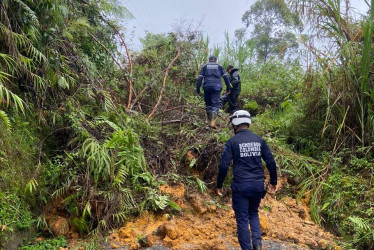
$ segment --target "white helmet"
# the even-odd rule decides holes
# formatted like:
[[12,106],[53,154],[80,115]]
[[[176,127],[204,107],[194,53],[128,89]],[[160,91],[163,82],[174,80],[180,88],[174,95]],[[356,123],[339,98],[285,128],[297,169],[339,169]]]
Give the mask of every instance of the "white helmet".
[[234,113],[231,117],[230,115],[230,122],[234,125],[236,126],[244,123],[251,124],[251,118],[250,113],[244,110],[239,110],[235,112]]

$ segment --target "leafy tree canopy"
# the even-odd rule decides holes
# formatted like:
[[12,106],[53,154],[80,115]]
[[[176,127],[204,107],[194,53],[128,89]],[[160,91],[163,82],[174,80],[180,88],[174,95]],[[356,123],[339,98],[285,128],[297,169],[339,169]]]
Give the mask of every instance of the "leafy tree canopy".
[[265,0],[263,1],[257,1],[249,10],[245,12],[242,18],[243,23],[245,24],[247,28],[251,25],[254,25],[254,29],[251,33],[251,41],[257,45],[255,46],[259,61],[266,62],[272,56],[279,55],[282,59],[287,51],[298,47],[297,39],[294,33],[289,30],[293,28],[297,31],[303,31],[303,24],[298,15],[290,10],[284,0]]

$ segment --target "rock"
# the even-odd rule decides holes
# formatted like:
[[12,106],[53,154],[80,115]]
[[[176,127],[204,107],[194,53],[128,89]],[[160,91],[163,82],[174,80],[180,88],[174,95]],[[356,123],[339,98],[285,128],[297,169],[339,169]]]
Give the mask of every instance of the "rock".
[[46,219],[48,225],[52,232],[54,236],[65,236],[68,234],[69,230],[69,225],[68,221],[64,217],[56,215],[52,215],[47,218]]
[[203,214],[207,212],[207,208],[203,203],[200,197],[196,195],[191,195],[187,198],[189,198],[191,205],[196,212],[200,214]]
[[145,238],[146,244],[149,248],[150,247],[154,245],[156,241],[156,237],[150,234],[151,235],[147,235]]
[[165,233],[169,238],[173,240],[177,238],[178,236],[178,232],[175,224],[173,223],[167,223],[164,228],[165,232]]

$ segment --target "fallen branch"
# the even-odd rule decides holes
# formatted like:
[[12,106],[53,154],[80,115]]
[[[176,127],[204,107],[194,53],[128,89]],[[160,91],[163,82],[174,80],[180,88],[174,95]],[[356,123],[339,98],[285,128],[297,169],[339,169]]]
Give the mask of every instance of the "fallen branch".
[[164,88],[165,90],[166,81],[168,74],[168,73],[170,69],[173,65],[180,55],[180,48],[178,48],[177,53],[177,54],[172,61],[171,61],[166,70],[165,73],[162,86],[160,90],[160,91],[157,103],[156,103],[151,112],[148,116],[147,118],[148,120],[153,116],[157,109],[161,101],[163,94]]
[[[108,19],[101,14],[99,12],[99,15],[100,19],[113,29],[115,32],[119,37],[121,41],[121,43],[125,48],[126,53],[129,63],[130,71],[129,69],[130,78],[126,75],[124,70],[120,65],[117,60],[115,60],[115,59],[111,53],[109,53],[112,57],[116,62],[117,65],[121,68],[124,73],[124,77],[127,82],[129,86],[129,92],[127,104],[127,109],[131,105],[132,97],[133,92],[135,97],[137,96],[134,86],[133,88],[133,83],[131,77],[132,77],[133,69],[132,59],[131,58],[128,47],[123,37],[118,28],[115,24],[111,23]],[[83,0],[87,5],[91,4],[87,1]],[[107,49],[101,44],[108,53],[110,51]],[[97,42],[99,40],[95,39],[93,39]],[[90,33],[91,37],[93,36]]]
[[[107,53],[112,59],[118,67],[123,73],[123,76],[127,82],[129,86],[129,98],[133,98],[132,97],[132,92],[134,92],[134,94],[137,98],[137,96],[133,87],[132,80],[126,75],[126,71],[125,70],[119,62],[109,50],[106,46],[99,41],[94,35],[89,32],[88,33],[93,40],[102,47],[104,48],[104,49]],[[130,72],[130,77],[132,73],[132,65],[131,63]],[[129,106],[129,102],[128,101],[127,107]],[[131,103],[131,99],[130,100]]]
[[129,52],[128,47],[122,35],[119,31],[117,27],[113,25],[108,22],[108,23],[115,31],[119,37],[121,41],[121,43],[125,48],[126,54],[128,59],[130,70],[130,77],[127,77],[126,75],[126,79],[129,85],[130,90],[129,91],[127,107],[128,108],[130,107],[132,100],[132,93],[134,92],[135,97],[136,95],[136,93],[134,88],[133,87],[133,83],[131,78],[132,76],[133,70],[133,66],[131,57]]
[[130,106],[131,107],[127,107],[131,110],[136,103],[137,103],[140,98],[141,95],[149,88],[153,81],[149,81],[139,93],[135,98]]
[[160,74],[161,76],[161,73],[165,72],[167,68],[165,68],[165,69],[161,71],[154,76],[152,78],[144,87],[139,93],[133,101],[129,109],[131,110],[139,100],[141,95],[145,93],[145,92],[151,85]]
[[165,124],[178,123],[187,122],[185,121],[184,121],[180,119],[178,120],[163,121],[161,122],[163,126]]

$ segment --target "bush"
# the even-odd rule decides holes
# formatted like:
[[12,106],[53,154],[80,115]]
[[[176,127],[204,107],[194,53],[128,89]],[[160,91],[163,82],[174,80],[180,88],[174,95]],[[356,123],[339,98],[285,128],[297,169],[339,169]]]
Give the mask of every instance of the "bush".
[[59,248],[63,248],[67,247],[67,241],[64,236],[59,236],[58,238],[52,239],[43,240],[33,244],[34,243],[31,243],[25,246],[20,247],[19,250],[58,250]]

